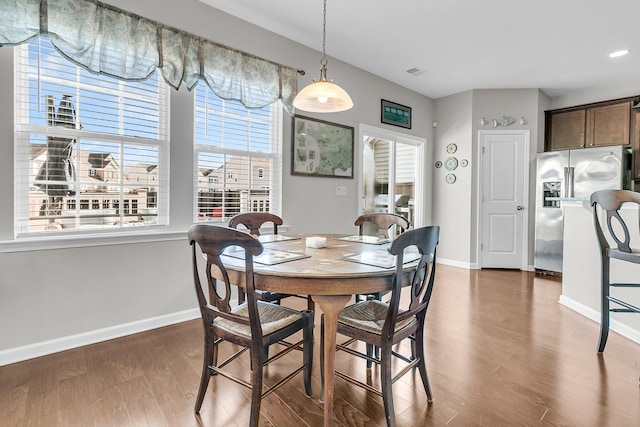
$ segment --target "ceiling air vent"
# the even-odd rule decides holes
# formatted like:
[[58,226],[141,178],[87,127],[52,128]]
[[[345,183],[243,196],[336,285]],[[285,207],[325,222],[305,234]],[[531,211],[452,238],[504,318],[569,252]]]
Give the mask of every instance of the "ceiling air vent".
[[425,71],[416,67],[409,69],[406,72],[412,75],[417,77],[418,76],[425,74]]

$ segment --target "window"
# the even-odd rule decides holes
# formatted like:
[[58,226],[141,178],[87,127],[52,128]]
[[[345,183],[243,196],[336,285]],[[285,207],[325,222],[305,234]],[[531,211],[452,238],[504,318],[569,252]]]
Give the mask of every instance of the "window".
[[[16,48],[16,149],[15,234],[19,235],[54,230],[58,232],[75,232],[89,229],[106,231],[140,225],[166,225],[168,221],[168,115],[169,87],[155,74],[143,81],[127,82],[89,72],[69,62],[56,51],[44,35]],[[128,209],[135,203],[136,209]]]
[[198,85],[195,90],[195,183],[195,221],[226,221],[236,214],[246,212],[270,212],[280,216],[281,206],[282,140],[282,107],[280,102],[258,109],[247,109],[240,102],[224,100],[218,97],[205,85]]

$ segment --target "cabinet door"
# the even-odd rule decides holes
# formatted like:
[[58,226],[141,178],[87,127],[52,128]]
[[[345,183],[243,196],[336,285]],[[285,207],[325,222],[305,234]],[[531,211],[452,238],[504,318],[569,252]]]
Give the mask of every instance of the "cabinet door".
[[582,148],[585,146],[585,126],[586,114],[584,109],[579,110],[550,114],[549,129],[548,150],[560,150]]
[[622,103],[590,108],[587,111],[587,132],[586,139],[588,147],[601,146],[628,145],[630,142],[630,127],[631,101]]

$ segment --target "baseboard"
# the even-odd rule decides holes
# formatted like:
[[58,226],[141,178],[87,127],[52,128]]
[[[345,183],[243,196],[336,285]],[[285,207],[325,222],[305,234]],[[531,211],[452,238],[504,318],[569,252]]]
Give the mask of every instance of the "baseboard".
[[200,317],[200,311],[196,308],[166,315],[141,320],[133,322],[64,337],[0,351],[0,366],[6,365],[42,356],[87,345],[112,339],[194,319]]
[[[600,312],[589,307],[563,295],[560,295],[559,303],[583,315],[599,324],[600,322]],[[615,332],[635,342],[640,344],[640,331],[630,327],[614,319],[610,319],[610,330]]]
[[476,269],[471,263],[463,262],[455,260],[446,259],[438,257],[437,259],[437,263],[440,264],[448,265],[467,269]]
[[[453,266],[467,269],[474,270],[481,269],[478,263],[471,263],[448,259],[438,258],[437,262],[441,264]],[[524,271],[535,271],[534,265],[528,265]]]

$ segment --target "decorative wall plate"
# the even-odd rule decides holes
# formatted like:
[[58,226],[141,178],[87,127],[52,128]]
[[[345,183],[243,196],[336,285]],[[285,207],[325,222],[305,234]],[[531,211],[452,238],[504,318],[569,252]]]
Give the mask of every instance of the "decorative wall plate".
[[451,171],[456,169],[458,165],[458,160],[454,157],[450,157],[446,159],[444,163],[444,167],[448,170]]
[[435,163],[435,167],[437,168],[441,168],[442,166],[442,162],[440,161],[436,161]]
[[462,159],[460,162],[460,166],[463,167],[467,167],[468,165],[468,160],[466,159]]
[[450,173],[446,175],[445,179],[446,183],[451,184],[455,183],[456,179],[456,175],[452,173]]
[[457,146],[455,143],[451,143],[447,145],[446,149],[447,153],[452,154],[456,152],[457,150]]

